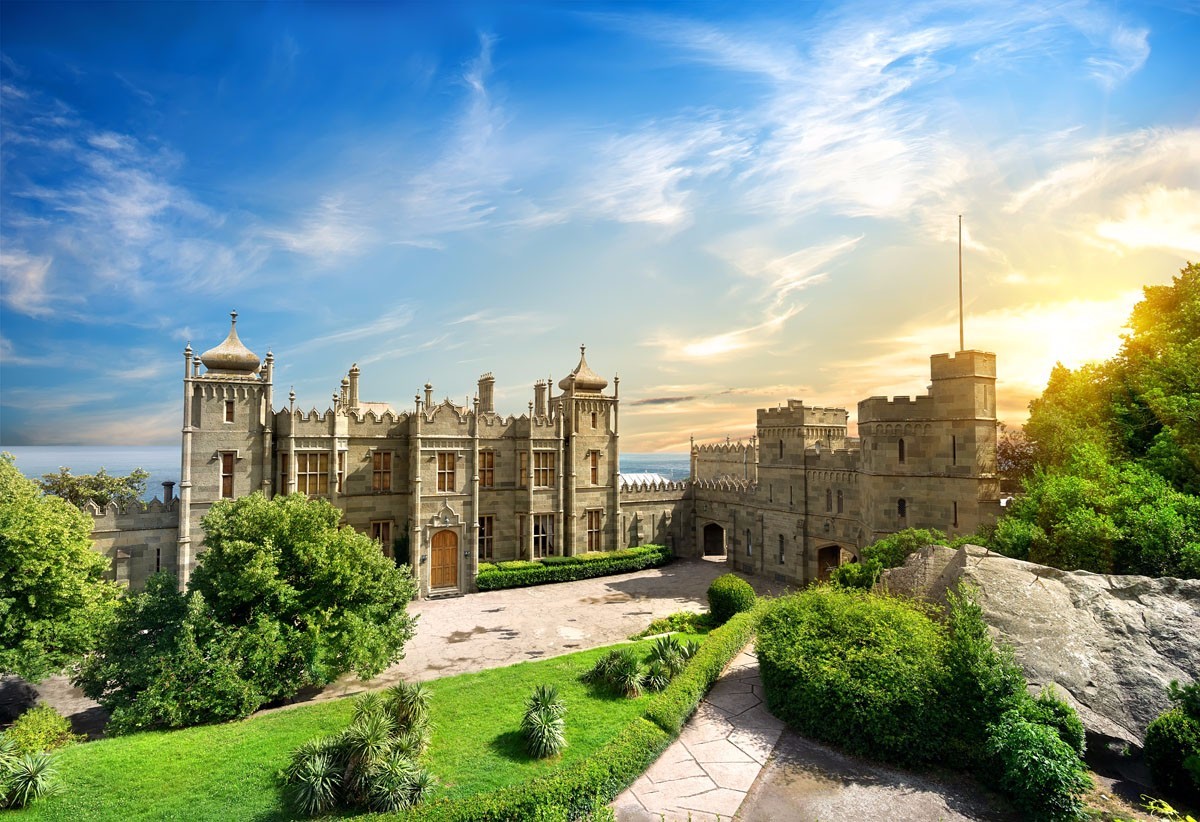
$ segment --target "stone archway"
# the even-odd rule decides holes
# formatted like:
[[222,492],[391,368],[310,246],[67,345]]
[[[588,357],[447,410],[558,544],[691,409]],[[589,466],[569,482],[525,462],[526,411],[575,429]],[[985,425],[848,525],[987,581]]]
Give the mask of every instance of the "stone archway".
[[703,554],[706,556],[726,556],[725,531],[720,524],[710,522],[703,527]]
[[836,545],[827,545],[820,548],[817,553],[818,577],[819,581],[827,581],[830,577],[832,570],[841,564],[841,559],[842,550],[840,546]]
[[431,544],[430,579],[430,589],[456,588],[458,584],[458,534],[451,530],[442,530],[434,533]]

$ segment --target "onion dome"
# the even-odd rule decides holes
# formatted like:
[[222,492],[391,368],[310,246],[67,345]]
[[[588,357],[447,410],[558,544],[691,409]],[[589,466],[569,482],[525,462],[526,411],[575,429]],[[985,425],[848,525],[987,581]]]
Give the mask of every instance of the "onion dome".
[[225,340],[219,345],[203,353],[200,357],[208,372],[216,374],[249,376],[258,371],[260,364],[259,357],[243,345],[237,334],[236,329],[237,311],[231,313],[231,329]]
[[608,386],[607,380],[594,372],[588,365],[585,358],[585,346],[580,345],[581,357],[578,365],[569,375],[559,382],[560,389],[567,391],[573,389],[580,392],[599,392]]

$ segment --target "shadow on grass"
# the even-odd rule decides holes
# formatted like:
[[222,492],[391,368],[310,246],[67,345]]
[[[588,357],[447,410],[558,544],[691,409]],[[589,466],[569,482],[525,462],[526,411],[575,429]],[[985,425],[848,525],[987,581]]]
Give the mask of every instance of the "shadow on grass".
[[523,763],[534,761],[533,757],[528,754],[524,737],[520,731],[513,730],[505,732],[492,739],[488,744],[489,748],[499,755],[511,761]]

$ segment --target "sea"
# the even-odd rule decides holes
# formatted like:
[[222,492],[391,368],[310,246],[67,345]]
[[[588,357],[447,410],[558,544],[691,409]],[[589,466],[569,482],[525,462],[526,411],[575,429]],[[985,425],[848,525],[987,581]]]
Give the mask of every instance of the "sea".
[[[0,446],[0,450],[13,454],[17,468],[27,477],[38,480],[45,473],[57,473],[60,467],[68,467],[73,474],[95,474],[102,466],[110,474],[127,474],[139,468],[149,472],[144,499],[162,497],[162,482],[170,481],[176,482],[177,495],[181,458],[179,446]],[[627,453],[620,456],[620,470],[627,473],[642,472],[658,473],[672,480],[686,479],[689,474],[690,459],[687,453]]]

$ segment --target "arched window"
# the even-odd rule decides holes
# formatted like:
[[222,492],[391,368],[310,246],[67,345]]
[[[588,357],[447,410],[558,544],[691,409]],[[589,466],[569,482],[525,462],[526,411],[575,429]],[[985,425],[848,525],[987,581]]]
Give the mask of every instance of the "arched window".
[[827,488],[826,495],[826,508],[827,512],[832,511],[833,504],[832,501],[832,490]]
[[899,498],[897,505],[897,513],[899,518],[902,519],[906,518],[907,514],[907,501],[903,498]]
[[837,492],[837,513],[843,513],[843,493],[840,489]]
[[898,442],[898,460],[900,464],[904,464],[906,460],[906,450],[905,441],[901,438]]

